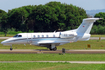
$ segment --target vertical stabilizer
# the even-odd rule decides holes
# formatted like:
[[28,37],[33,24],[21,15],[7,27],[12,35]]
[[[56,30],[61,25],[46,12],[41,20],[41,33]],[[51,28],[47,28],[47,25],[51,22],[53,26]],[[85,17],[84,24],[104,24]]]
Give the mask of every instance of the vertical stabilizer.
[[101,19],[99,18],[86,18],[85,20],[84,18],[82,24],[78,27],[77,32],[78,33],[85,33],[89,34],[93,25],[93,24],[95,21]]

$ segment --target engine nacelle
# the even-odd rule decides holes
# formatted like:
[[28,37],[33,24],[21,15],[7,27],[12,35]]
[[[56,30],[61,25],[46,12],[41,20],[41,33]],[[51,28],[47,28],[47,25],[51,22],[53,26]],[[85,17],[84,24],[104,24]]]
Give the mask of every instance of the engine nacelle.
[[77,33],[75,32],[61,32],[60,37],[61,38],[72,38],[77,36]]
[[78,40],[82,41],[86,41],[89,40],[91,35],[89,34],[82,34],[78,35],[79,39]]

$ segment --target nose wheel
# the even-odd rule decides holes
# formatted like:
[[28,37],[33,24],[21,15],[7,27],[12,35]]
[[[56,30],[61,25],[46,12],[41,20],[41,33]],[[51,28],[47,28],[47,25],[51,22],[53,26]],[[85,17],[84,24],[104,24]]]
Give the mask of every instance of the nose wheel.
[[56,46],[54,49],[53,47],[53,51],[56,51],[57,50]]
[[13,49],[11,45],[10,48],[11,52]]
[[13,49],[14,48],[10,48],[11,52]]

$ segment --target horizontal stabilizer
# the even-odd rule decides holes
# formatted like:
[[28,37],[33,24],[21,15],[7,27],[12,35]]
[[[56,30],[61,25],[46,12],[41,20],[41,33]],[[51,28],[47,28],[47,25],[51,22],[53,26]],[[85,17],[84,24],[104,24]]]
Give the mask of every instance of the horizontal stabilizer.
[[85,33],[89,34],[93,25],[93,24],[96,20],[103,19],[101,18],[86,18],[85,20],[84,18],[82,24],[78,27],[77,32],[78,33]]

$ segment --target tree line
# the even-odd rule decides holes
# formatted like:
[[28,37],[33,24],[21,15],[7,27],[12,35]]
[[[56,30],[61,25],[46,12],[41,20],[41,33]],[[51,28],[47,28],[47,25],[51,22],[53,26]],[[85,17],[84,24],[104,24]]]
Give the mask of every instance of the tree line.
[[104,18],[101,20],[99,20],[95,22],[93,27],[91,31],[91,34],[105,34],[105,12],[100,12],[94,15],[96,16],[93,17],[100,18]]
[[[60,31],[64,31],[64,30],[71,30],[71,29],[76,29],[81,23],[84,18],[87,18],[87,14],[86,14],[86,11],[82,8],[75,6],[71,4],[69,5],[64,3],[63,4],[61,2],[50,2],[45,4],[45,5],[28,5],[28,6],[23,6],[18,8],[12,9],[12,10],[8,10],[8,12],[5,12],[6,11],[0,10],[0,31],[5,33],[5,36],[9,31],[13,30],[14,31],[18,32],[18,31],[21,31],[21,32],[29,32],[32,31],[32,32],[51,32],[56,30],[57,31],[60,30]],[[101,22],[103,21],[98,21],[96,22],[96,26],[98,25],[99,26],[102,24]],[[96,27],[95,26],[93,27],[94,30],[91,31],[91,33],[96,33],[95,29]],[[101,17],[101,15],[104,15],[104,14],[101,14],[99,15],[97,14],[95,15],[95,17]],[[104,26],[105,23],[103,22],[103,25],[102,26]],[[101,23],[100,25],[98,24],[99,22]],[[105,16],[103,16],[105,18]]]

